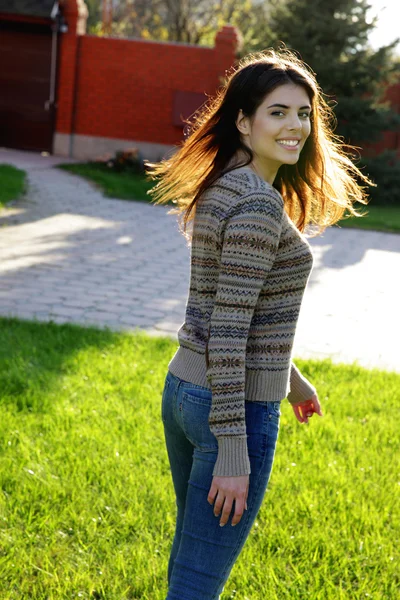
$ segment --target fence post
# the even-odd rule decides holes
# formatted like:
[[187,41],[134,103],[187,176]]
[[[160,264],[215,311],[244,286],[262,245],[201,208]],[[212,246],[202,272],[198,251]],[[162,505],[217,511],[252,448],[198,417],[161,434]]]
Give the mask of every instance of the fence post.
[[239,30],[235,27],[231,25],[224,25],[217,33],[215,39],[215,47],[217,76],[219,76],[221,83],[226,73],[235,62],[237,57],[237,53],[240,48],[242,39]]
[[54,153],[66,156],[73,156],[72,142],[74,130],[77,91],[77,70],[79,66],[78,56],[81,36],[85,35],[88,10],[83,0],[65,0],[59,4],[68,28],[67,32],[61,34],[58,73],[56,130],[54,144]]

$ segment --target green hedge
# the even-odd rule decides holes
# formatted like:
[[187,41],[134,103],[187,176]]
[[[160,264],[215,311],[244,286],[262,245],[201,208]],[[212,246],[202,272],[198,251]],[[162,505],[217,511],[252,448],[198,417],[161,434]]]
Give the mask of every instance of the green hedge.
[[381,205],[392,206],[396,205],[400,207],[400,161],[395,151],[386,150],[381,154],[375,157],[363,157],[357,165],[376,185],[376,187],[369,187],[369,196],[374,205]]

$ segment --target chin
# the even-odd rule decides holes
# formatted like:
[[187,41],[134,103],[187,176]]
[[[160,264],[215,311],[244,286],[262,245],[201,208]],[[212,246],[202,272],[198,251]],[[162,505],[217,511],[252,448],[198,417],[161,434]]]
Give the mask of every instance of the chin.
[[284,163],[281,164],[294,165],[299,161],[300,156],[298,155],[299,156],[294,156],[290,159],[291,158],[286,159]]

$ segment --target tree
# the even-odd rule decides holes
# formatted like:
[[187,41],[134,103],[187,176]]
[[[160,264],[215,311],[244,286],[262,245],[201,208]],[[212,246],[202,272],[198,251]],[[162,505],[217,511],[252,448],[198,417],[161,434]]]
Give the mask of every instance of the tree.
[[[267,4],[255,0],[114,0],[112,32],[112,36],[131,37],[138,37],[163,41],[171,41],[202,45],[213,45],[216,33],[224,24],[236,25],[242,32],[245,45],[255,45],[258,40],[258,29],[263,31],[264,36],[268,28],[265,16]],[[100,33],[101,27],[94,25],[90,31]],[[95,5],[97,0],[88,0],[88,4]],[[261,28],[260,22],[264,24]]]
[[101,8],[102,4],[101,0],[85,0],[85,5],[86,3],[88,9],[87,32],[90,34],[95,33],[99,33],[101,30]]
[[398,68],[393,59],[393,52],[396,42],[383,47],[376,51],[369,46],[368,36],[377,23],[369,18],[368,12],[371,7],[367,0],[271,0],[270,27],[271,33],[264,37],[261,45],[266,46],[277,45],[279,41],[283,41],[287,47],[297,50],[301,57],[316,73],[318,81],[325,93],[337,104],[335,111],[338,121],[337,133],[343,136],[347,142],[356,144],[377,141],[384,130],[399,125],[399,119],[384,103],[383,98],[387,86],[398,72]]

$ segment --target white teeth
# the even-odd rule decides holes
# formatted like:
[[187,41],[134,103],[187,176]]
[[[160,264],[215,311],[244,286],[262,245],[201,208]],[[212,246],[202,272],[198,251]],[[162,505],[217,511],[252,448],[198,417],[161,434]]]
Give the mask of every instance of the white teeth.
[[299,140],[277,140],[278,143],[282,145],[293,146],[293,147],[298,145],[299,144]]

